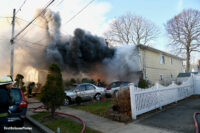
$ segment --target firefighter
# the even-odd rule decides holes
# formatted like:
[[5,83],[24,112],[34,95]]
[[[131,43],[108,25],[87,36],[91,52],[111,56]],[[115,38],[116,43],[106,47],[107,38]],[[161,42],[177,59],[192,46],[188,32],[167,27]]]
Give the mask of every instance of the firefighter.
[[0,79],[0,132],[4,132],[4,127],[8,126],[8,120],[9,112],[8,114],[9,106],[10,106],[14,104],[14,100],[11,97],[9,92],[10,88],[12,88],[13,83],[13,79],[9,76],[5,76],[1,78]]

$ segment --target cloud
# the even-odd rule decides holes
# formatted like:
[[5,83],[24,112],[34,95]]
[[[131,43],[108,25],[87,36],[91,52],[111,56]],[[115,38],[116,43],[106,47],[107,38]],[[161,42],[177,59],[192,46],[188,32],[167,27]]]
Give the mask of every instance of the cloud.
[[[106,22],[106,13],[111,9],[111,5],[107,2],[95,1],[92,3],[83,11],[71,21],[69,23],[65,24],[63,24],[67,21],[84,7],[91,1],[89,0],[58,0],[53,3],[50,7],[51,10],[59,12],[61,17],[62,23],[61,21],[62,25],[61,30],[65,33],[72,34],[75,28],[81,28],[91,32],[94,34],[101,35],[103,31],[102,30]],[[38,8],[43,8],[48,3],[47,0],[35,0],[33,1],[27,1],[23,7],[21,11],[18,12],[17,16],[27,20],[30,22],[35,14],[35,10]],[[23,3],[17,2],[12,2],[12,0],[6,0],[8,1],[1,3],[0,7],[2,11],[0,14],[0,16],[12,16],[12,9],[14,8],[18,8]],[[58,3],[63,2],[60,4]]]
[[178,0],[177,9],[179,12],[183,9],[183,0]]
[[[96,34],[101,35],[103,31],[102,30],[106,22],[106,16],[105,18],[106,13],[110,10],[111,6],[106,2],[95,2],[90,5],[82,12],[75,18],[71,21],[68,23],[64,23],[66,22],[75,14],[81,9],[88,3],[88,1],[83,3],[83,0],[78,0],[70,2],[71,4],[72,5],[79,5],[72,8],[70,5],[62,10],[60,13],[62,20],[62,25],[61,29],[65,29],[63,30],[71,34],[73,34],[72,33],[76,27],[81,28],[91,32],[94,34]],[[62,4],[66,5],[64,4],[70,3],[66,1],[66,2]]]

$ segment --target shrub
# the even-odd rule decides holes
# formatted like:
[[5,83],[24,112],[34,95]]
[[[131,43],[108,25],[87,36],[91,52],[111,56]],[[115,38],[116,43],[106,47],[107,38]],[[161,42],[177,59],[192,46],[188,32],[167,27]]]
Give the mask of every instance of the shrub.
[[148,88],[149,86],[147,81],[142,78],[141,77],[138,83],[138,87],[141,88]]
[[76,83],[76,80],[72,78],[73,79],[71,79],[67,81],[65,81],[65,86],[68,87]]
[[120,113],[125,114],[129,116],[131,116],[131,107],[130,96],[130,92],[128,88],[126,88],[122,90],[117,93],[118,94],[114,96],[114,104],[113,109],[114,111],[118,111]]
[[106,86],[105,82],[100,80],[101,79],[98,79],[96,85],[100,87],[106,87]]
[[83,78],[82,81],[82,83],[87,83],[96,84],[94,80],[92,79]]

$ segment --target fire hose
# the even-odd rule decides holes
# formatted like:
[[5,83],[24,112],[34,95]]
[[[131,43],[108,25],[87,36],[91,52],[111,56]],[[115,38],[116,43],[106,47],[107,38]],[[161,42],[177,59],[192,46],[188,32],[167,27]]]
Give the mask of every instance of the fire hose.
[[199,124],[197,119],[197,115],[200,115],[200,112],[195,112],[193,115],[193,119],[195,124],[196,132],[196,133],[200,133],[199,130]]
[[[66,113],[60,112],[56,112],[54,113],[59,114],[69,116],[74,118],[78,120],[82,123],[83,127],[81,131],[81,133],[84,133],[85,131],[85,122],[80,118],[74,115]],[[32,111],[33,113],[46,112],[50,112],[48,111],[36,111],[39,109],[45,109],[45,106],[44,105],[40,105],[40,106],[33,108],[28,108],[33,110]],[[29,102],[29,104],[36,103],[41,103],[39,102]]]

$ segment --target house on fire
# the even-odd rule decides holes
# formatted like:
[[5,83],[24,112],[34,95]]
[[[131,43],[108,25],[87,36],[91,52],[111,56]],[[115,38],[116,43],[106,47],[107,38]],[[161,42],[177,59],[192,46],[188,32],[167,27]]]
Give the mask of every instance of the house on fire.
[[175,80],[178,74],[184,72],[183,60],[185,60],[186,59],[170,54],[165,52],[148,46],[141,45],[137,45],[137,47],[139,51],[140,60],[142,73],[143,73],[143,78],[150,81],[152,83],[158,82],[156,81],[162,82],[165,84],[167,84],[173,80]]

